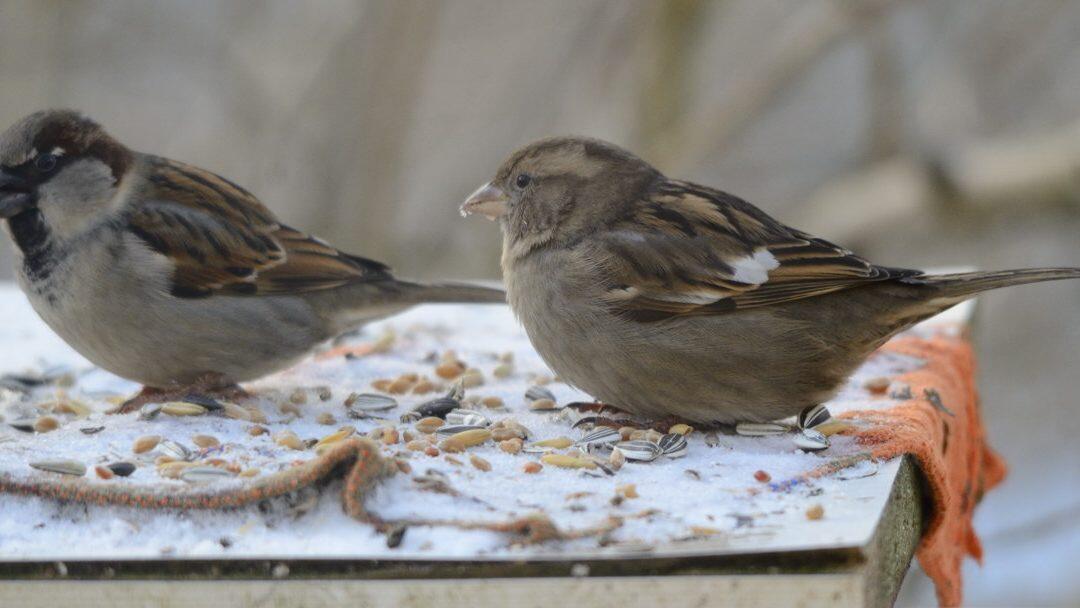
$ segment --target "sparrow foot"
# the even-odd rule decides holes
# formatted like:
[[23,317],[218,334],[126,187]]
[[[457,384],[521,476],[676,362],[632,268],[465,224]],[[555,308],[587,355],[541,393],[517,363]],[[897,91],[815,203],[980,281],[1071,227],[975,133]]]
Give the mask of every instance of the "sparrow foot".
[[578,428],[582,426],[591,425],[595,428],[600,426],[612,428],[617,430],[623,427],[629,426],[635,428],[640,428],[634,421],[627,419],[618,419],[601,416],[585,416],[576,421],[571,428]]
[[139,393],[124,402],[116,408],[107,412],[113,414],[123,414],[133,412],[138,410],[148,403],[156,403],[187,400],[197,402],[201,399],[221,399],[235,402],[250,399],[253,395],[235,383],[229,382],[217,374],[209,374],[188,385],[180,385],[164,388],[144,386]]
[[594,413],[598,415],[620,415],[629,416],[630,414],[616,407],[600,402],[570,402],[565,407],[573,410],[581,414],[590,413]]
[[583,416],[572,425],[572,429],[588,425],[595,427],[603,426],[617,429],[627,426],[638,428],[638,423],[631,419],[627,413],[619,409],[600,402],[572,402],[564,406]]
[[[674,425],[683,424],[695,428],[702,429],[701,425],[687,421],[676,416],[672,416],[650,421],[641,421],[630,418],[613,418],[599,414],[592,416],[584,416],[574,423],[573,428],[591,424],[593,427],[604,426],[617,429],[628,427],[639,430],[655,430],[667,434]],[[579,411],[593,411],[622,413],[621,411],[602,404],[579,404],[588,407],[600,405],[600,410],[573,408]],[[570,404],[566,407],[570,407],[576,404]],[[708,430],[708,426],[702,430]]]

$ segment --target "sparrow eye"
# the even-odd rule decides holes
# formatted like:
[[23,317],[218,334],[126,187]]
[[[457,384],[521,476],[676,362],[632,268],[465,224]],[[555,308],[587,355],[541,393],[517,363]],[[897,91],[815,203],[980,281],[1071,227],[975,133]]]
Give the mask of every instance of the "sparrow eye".
[[56,156],[50,153],[45,153],[37,156],[34,161],[36,170],[42,173],[48,173],[55,169],[58,160]]
[[532,179],[530,175],[523,173],[518,175],[515,181],[516,188],[522,189],[528,186]]

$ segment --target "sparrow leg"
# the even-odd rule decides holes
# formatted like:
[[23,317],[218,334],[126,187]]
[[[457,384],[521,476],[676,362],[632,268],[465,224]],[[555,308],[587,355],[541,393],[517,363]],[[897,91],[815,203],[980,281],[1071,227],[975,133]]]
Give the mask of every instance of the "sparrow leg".
[[202,396],[233,401],[241,401],[249,398],[253,395],[235,383],[229,382],[219,374],[208,374],[188,385],[178,385],[164,388],[145,386],[134,396],[109,413],[123,414],[136,411],[148,403],[156,403],[189,399],[193,396]]

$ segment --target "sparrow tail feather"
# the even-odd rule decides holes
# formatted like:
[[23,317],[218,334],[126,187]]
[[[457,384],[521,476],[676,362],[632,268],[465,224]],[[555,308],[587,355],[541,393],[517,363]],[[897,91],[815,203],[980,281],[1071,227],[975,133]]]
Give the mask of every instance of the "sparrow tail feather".
[[416,303],[506,303],[506,294],[502,289],[473,284],[449,282],[428,284],[399,281],[399,286],[404,288],[404,295]]
[[942,296],[962,298],[971,297],[984,291],[1016,285],[1048,281],[1071,279],[1080,279],[1080,268],[1032,268],[995,271],[984,271],[914,277],[911,282],[919,282],[938,289]]

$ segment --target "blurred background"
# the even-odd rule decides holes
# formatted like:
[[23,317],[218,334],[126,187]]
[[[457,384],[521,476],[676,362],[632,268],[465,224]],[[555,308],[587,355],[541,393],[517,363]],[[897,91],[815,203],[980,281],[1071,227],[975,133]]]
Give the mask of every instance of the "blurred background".
[[[458,219],[457,206],[514,148],[541,136],[572,133],[606,138],[634,150],[672,176],[697,180],[738,194],[794,225],[841,243],[882,263],[899,266],[973,265],[983,268],[1080,264],[1080,1],[921,0],[513,1],[361,0],[189,2],[0,0],[0,125],[43,107],[73,107],[89,113],[130,146],[202,165],[247,186],[290,223],[321,235],[343,248],[388,262],[404,277],[498,277],[499,236],[491,224]],[[967,564],[965,599],[972,605],[1078,605],[1080,590],[1074,564],[1080,555],[1080,422],[1075,372],[1080,369],[1080,284],[1074,281],[996,292],[982,299],[977,337],[981,361],[981,386],[991,441],[1013,466],[1005,486],[987,496],[975,522],[988,552],[983,567]],[[898,606],[933,605],[932,586],[916,569],[908,576]],[[2,238],[0,279],[10,277],[9,241]]]

